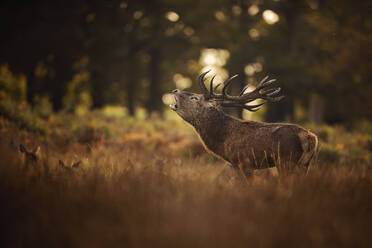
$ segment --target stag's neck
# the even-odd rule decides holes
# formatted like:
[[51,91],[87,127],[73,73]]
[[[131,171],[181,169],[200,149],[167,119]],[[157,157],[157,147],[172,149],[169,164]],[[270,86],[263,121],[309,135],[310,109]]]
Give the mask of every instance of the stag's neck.
[[199,118],[196,122],[192,123],[197,132],[207,148],[216,153],[219,153],[219,151],[222,147],[224,141],[227,135],[228,127],[230,123],[237,120],[223,113],[222,111],[216,109],[212,111],[209,111],[202,116],[204,117]]

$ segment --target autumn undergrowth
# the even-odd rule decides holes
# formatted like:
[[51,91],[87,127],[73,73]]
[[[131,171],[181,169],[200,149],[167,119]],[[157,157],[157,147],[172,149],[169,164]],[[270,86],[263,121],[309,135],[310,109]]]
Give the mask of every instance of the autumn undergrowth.
[[[369,227],[372,222],[372,171],[368,155],[369,150],[361,145],[363,159],[354,160],[346,158],[347,152],[331,144],[341,142],[339,136],[321,142],[339,151],[339,155],[320,155],[307,175],[291,175],[279,176],[258,174],[243,184],[217,183],[216,178],[226,164],[205,154],[190,129],[171,119],[164,122],[155,116],[151,121],[143,121],[111,119],[102,113],[94,113],[79,124],[68,122],[68,117],[55,116],[49,124],[47,136],[28,132],[4,119],[0,119],[0,201],[1,237],[2,247],[368,247],[372,240]],[[17,148],[22,143],[29,149],[41,145],[39,159],[35,165],[29,166]],[[81,160],[81,166],[70,171],[59,165],[59,159],[68,165]],[[343,149],[358,145],[357,141],[346,140]]]

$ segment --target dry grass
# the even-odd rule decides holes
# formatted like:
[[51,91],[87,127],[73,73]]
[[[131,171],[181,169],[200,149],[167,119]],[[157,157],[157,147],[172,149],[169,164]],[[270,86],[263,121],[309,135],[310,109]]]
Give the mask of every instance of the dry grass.
[[[210,247],[369,247],[372,240],[369,228],[372,222],[372,170],[355,164],[347,166],[316,164],[307,176],[290,175],[282,177],[256,176],[245,185],[226,185],[216,184],[215,179],[224,166],[221,162],[212,162],[204,157],[189,158],[167,155],[160,155],[154,150],[149,150],[137,145],[93,144],[89,150],[68,150],[60,148],[54,142],[41,139],[3,124],[3,130],[0,143],[0,200],[1,236],[2,247]],[[31,148],[41,143],[41,157],[36,166],[27,168],[22,156],[17,152],[16,144],[27,141],[25,145]],[[82,161],[81,167],[71,171],[58,167],[59,158],[69,164],[78,160]]]

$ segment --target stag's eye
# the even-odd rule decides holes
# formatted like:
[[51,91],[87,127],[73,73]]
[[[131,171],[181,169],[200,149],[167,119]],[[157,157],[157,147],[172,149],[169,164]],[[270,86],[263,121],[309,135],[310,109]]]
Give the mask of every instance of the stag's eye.
[[191,96],[190,99],[193,100],[199,100],[199,97],[195,96]]

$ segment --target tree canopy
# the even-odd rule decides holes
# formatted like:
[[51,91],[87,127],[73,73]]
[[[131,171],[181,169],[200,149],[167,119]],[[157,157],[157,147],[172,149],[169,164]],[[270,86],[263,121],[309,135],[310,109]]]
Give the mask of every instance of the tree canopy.
[[[162,112],[165,106],[162,101],[166,93],[175,88],[191,88],[197,92],[197,85],[192,83],[201,72],[209,68],[219,75],[220,81],[234,74],[241,74],[232,90],[236,92],[248,83],[254,85],[266,75],[277,78],[287,99],[278,104],[269,104],[265,112],[265,120],[274,121],[307,119],[311,121],[348,122],[358,119],[372,119],[372,98],[368,96],[371,91],[372,29],[371,4],[367,1],[303,0],[242,0],[238,1],[217,0],[194,1],[176,0],[100,1],[96,0],[58,1],[35,0],[31,1],[2,1],[0,14],[2,35],[0,41],[0,64],[7,64],[12,72],[25,75],[27,83],[27,101],[34,104],[40,98],[48,98],[55,110],[72,110],[79,105],[95,108],[110,104],[123,104],[133,116],[136,107],[143,107],[149,112]],[[2,82],[0,90],[6,89]]]

